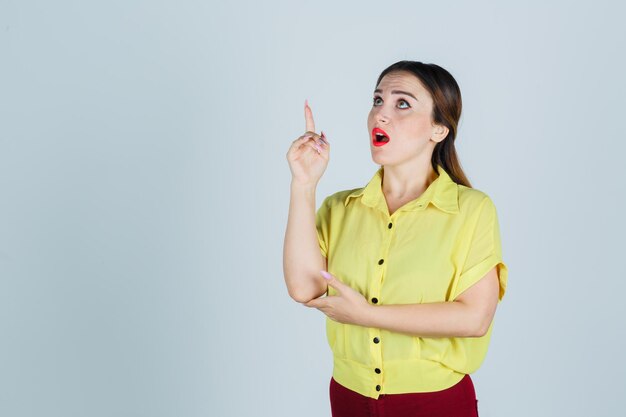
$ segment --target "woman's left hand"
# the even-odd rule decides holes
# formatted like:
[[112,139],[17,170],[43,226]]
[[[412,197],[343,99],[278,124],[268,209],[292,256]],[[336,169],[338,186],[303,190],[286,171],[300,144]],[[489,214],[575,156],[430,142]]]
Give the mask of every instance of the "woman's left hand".
[[329,278],[325,277],[329,285],[337,291],[337,295],[317,298],[302,304],[308,307],[314,307],[321,311],[331,319],[340,323],[361,325],[366,326],[367,320],[372,307],[363,295],[342,282],[332,275],[328,274]]

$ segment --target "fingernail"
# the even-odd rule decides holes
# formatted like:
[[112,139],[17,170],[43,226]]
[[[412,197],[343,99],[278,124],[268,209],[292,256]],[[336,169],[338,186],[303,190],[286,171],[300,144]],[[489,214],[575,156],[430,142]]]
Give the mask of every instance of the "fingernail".
[[322,149],[316,142],[314,145],[315,148],[318,152],[319,153],[323,152],[322,151]]
[[305,107],[308,107],[308,99],[305,99]]
[[323,131],[321,131],[321,137],[327,144],[329,143]]
[[327,271],[321,270],[320,272],[324,278],[329,280],[333,278],[332,277]]

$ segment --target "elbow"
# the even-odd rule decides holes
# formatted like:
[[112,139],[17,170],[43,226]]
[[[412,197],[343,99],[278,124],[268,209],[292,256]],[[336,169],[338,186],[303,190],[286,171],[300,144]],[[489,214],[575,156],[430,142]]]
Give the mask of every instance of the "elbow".
[[327,292],[327,285],[324,279],[317,277],[312,277],[309,279],[296,280],[286,277],[287,289],[290,298],[299,303],[305,303],[319,297]]
[[473,337],[481,337],[485,336],[488,332],[491,326],[492,321],[491,318],[486,318],[481,321],[480,321],[478,326],[475,327],[475,331],[473,333]]
[[288,291],[290,297],[295,301],[302,304],[307,302],[310,301],[315,298],[310,294],[298,289],[291,289],[291,287]]
[[289,296],[295,301],[299,303],[305,303],[309,301],[310,299],[310,297],[308,297],[304,294],[297,292],[295,292],[289,291]]
[[482,337],[486,334],[486,330],[482,327],[480,327],[476,332],[475,330],[472,334],[472,338],[473,337],[479,338]]

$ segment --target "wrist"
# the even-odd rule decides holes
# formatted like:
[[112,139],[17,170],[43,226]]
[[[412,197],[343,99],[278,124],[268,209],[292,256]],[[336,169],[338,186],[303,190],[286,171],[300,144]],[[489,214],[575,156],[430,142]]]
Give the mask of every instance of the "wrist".
[[377,307],[368,303],[364,306],[361,316],[361,326],[366,327],[376,327],[375,324],[375,319],[374,321],[376,311],[375,308]]
[[315,194],[317,186],[317,183],[300,183],[296,181],[292,180],[290,186],[291,192],[300,193],[311,194]]

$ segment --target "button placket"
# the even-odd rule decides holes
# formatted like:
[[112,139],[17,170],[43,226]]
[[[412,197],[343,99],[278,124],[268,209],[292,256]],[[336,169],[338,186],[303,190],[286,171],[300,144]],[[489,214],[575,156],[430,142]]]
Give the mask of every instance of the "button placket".
[[[389,249],[393,231],[393,221],[387,221],[387,235],[382,244],[382,257],[377,262],[380,268],[379,275],[380,279],[376,282],[376,280],[372,281],[373,286],[370,299],[373,304],[379,304],[379,296],[386,268],[385,260]],[[374,368],[375,385],[374,389],[379,393],[382,389],[382,353],[379,329],[372,329],[370,333],[372,337],[371,340],[376,351],[375,355],[377,360],[374,361],[381,365],[379,365]]]
[[[382,363],[382,357],[381,340],[379,336],[372,336],[371,342],[373,347],[374,347],[373,351],[376,358],[374,362],[380,364]],[[373,368],[372,380],[374,385],[374,389],[378,392],[382,389],[382,374],[381,365],[379,365]]]

